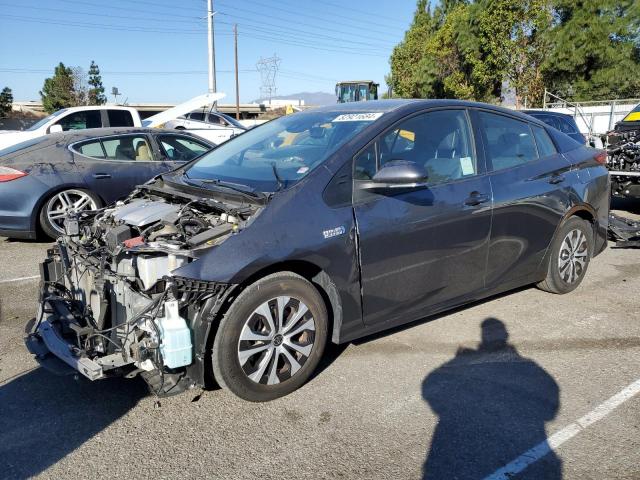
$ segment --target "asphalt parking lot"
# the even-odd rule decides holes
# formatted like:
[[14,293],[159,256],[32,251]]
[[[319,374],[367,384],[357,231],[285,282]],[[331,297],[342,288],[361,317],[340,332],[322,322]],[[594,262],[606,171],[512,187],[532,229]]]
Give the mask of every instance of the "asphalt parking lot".
[[[263,405],[244,402],[223,391],[194,391],[158,401],[139,380],[109,380],[93,383],[68,377],[54,377],[37,366],[22,344],[23,326],[34,314],[37,291],[37,264],[49,244],[0,240],[0,478],[95,476],[119,478],[157,477],[226,478],[479,478],[528,466],[515,478],[576,479],[640,479],[640,376],[640,250],[609,248],[592,262],[584,283],[572,294],[558,297],[530,287],[338,348],[332,347],[318,374],[307,385],[287,397]],[[640,206],[623,202],[618,207],[640,216]]]

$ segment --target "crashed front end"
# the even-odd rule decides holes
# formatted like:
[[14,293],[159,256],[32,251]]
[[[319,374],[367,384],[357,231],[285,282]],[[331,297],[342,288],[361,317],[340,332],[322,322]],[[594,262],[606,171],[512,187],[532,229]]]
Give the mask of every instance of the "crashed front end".
[[86,213],[80,218],[70,216],[65,223],[67,232],[48,253],[48,257],[41,265],[42,289],[38,314],[27,333],[26,345],[43,366],[58,372],[75,371],[92,380],[113,376],[142,376],[154,392],[160,395],[174,394],[197,385],[204,386],[208,359],[207,342],[209,330],[218,310],[232,290],[232,285],[200,281],[172,275],[173,271],[194,261],[204,252],[218,245],[242,229],[256,212],[256,208],[193,197],[170,197],[143,189],[128,199],[102,211]]

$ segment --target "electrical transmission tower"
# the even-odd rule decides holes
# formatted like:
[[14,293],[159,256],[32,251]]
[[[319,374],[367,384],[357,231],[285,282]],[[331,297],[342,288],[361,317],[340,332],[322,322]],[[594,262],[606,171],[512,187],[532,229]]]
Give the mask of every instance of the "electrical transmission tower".
[[260,95],[262,99],[268,99],[270,103],[272,98],[275,95],[277,90],[276,85],[276,77],[280,66],[281,60],[275,53],[272,57],[266,58],[260,58],[256,65],[257,70],[260,72],[261,80]]

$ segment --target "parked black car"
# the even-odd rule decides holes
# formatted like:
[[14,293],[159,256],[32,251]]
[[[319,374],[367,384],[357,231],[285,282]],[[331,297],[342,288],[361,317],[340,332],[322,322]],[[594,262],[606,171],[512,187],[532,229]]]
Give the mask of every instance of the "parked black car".
[[523,285],[534,284],[549,292],[567,293],[579,286],[591,259],[605,248],[608,217],[609,182],[602,152],[587,148],[530,116],[492,106],[471,102],[390,100],[335,105],[284,117],[240,135],[192,163],[138,188],[126,201],[114,207],[67,218],[67,232],[42,266],[44,288],[38,320],[31,328],[26,344],[43,364],[61,360],[92,380],[118,374],[141,374],[159,396],[214,381],[246,400],[265,401],[287,394],[302,385],[317,366],[327,342],[342,343]]
[[16,238],[35,238],[40,228],[48,236],[55,238],[64,232],[63,219],[69,211],[79,211],[99,208],[127,195],[138,185],[161,173],[165,173],[209,151],[215,147],[211,142],[189,133],[166,130],[135,128],[101,128],[72,131],[44,136],[26,141],[0,151],[0,235]]
[[572,115],[546,110],[522,110],[522,112],[531,116],[551,126],[564,133],[578,142],[584,145],[588,144],[588,138],[580,132],[574,117]]

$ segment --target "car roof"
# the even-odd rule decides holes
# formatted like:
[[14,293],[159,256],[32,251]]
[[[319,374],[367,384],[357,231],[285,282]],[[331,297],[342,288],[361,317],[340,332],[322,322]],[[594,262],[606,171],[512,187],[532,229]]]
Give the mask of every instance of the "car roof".
[[125,110],[130,111],[136,109],[132,107],[123,106],[119,105],[111,105],[107,104],[105,105],[83,106],[68,107],[63,109],[67,112],[72,111],[101,110]]
[[573,118],[573,116],[569,114],[565,113],[557,112],[556,111],[544,110],[529,109],[527,110],[520,110],[520,112],[533,116],[537,114],[555,116],[567,118]]
[[325,111],[323,112],[364,113],[382,112],[385,113],[399,110],[403,110],[407,113],[430,108],[449,107],[482,108],[514,116],[526,121],[531,122],[532,118],[519,111],[485,103],[464,100],[442,99],[388,99],[386,100],[380,100],[356,102],[338,103],[309,110],[309,112]]
[[87,139],[117,135],[132,134],[170,134],[191,136],[208,144],[213,144],[209,141],[184,130],[166,129],[135,127],[110,127],[106,128],[100,128],[88,129],[72,130],[64,132],[47,135],[48,137],[70,141],[79,141]]

